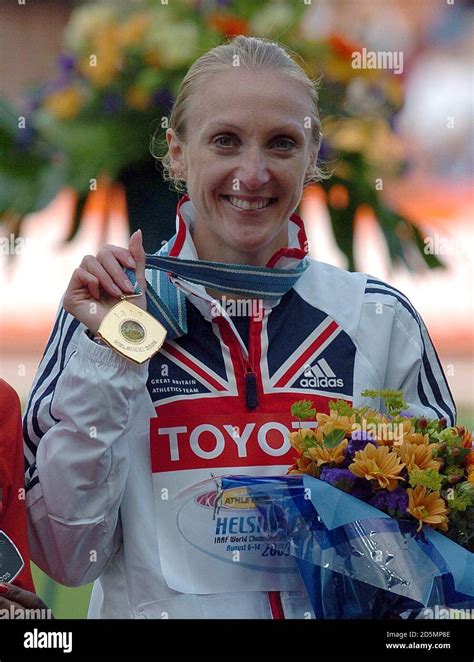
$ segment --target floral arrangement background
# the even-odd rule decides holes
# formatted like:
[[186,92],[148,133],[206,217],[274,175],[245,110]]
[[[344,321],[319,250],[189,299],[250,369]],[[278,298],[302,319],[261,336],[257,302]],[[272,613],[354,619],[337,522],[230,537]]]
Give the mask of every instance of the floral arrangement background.
[[407,407],[401,391],[366,391],[361,394],[365,397],[383,397],[387,414],[364,407],[354,408],[343,400],[330,401],[330,414],[317,413],[310,400],[297,401],[292,407],[292,413],[299,421],[316,420],[318,424],[316,430],[302,428],[290,434],[290,440],[298,455],[289,473],[311,475],[380,509],[396,519],[406,519],[418,522],[417,532],[425,525],[436,528],[470,551],[474,551],[474,451],[471,433],[462,426],[446,427],[446,419],[432,420],[407,415],[404,411]]
[[[312,40],[305,32],[305,14],[311,6],[286,0],[177,0],[163,5],[160,0],[135,0],[127,2],[102,1],[85,4],[74,10],[65,31],[63,52],[58,56],[58,75],[54,80],[42,82],[30,91],[24,110],[14,108],[3,99],[0,103],[0,221],[9,233],[20,234],[24,215],[43,209],[66,186],[78,194],[69,240],[73,238],[80,226],[84,207],[96,179],[101,187],[112,187],[118,181],[128,186],[129,220],[132,231],[139,223],[144,229],[145,247],[156,249],[157,217],[172,210],[170,222],[173,228],[175,203],[156,169],[150,176],[150,165],[156,166],[150,154],[150,138],[155,154],[162,148],[167,117],[183,77],[191,63],[203,52],[237,34],[260,36],[279,41],[302,57],[301,63],[312,78],[322,77],[319,108],[323,119],[323,142],[319,158],[332,175],[318,184],[324,190],[336,243],[348,259],[348,269],[355,269],[353,249],[355,219],[359,211],[370,206],[384,235],[392,262],[403,261],[409,268],[442,266],[437,257],[423,251],[424,237],[419,229],[389,206],[375,184],[375,179],[394,180],[406,170],[402,144],[393,129],[394,120],[404,101],[400,77],[390,71],[352,68],[352,56],[364,46],[350,43],[336,33],[323,40]],[[141,192],[129,190],[143,182],[148,168],[148,181],[161,192],[157,202],[144,201],[139,220],[135,217],[134,205],[139,207]],[[125,174],[132,172],[137,176],[126,181]],[[107,224],[107,209],[102,216]]]

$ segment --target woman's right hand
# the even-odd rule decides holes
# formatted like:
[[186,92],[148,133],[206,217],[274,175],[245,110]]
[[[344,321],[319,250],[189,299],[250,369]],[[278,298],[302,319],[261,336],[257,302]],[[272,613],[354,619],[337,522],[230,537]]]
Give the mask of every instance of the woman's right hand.
[[105,315],[118,301],[122,295],[133,293],[134,289],[123,270],[124,267],[134,269],[137,280],[144,295],[132,299],[133,303],[146,311],[146,298],[145,263],[146,257],[143,247],[141,230],[137,230],[130,238],[128,249],[109,245],[100,250],[96,257],[91,255],[85,256],[80,265],[73,273],[64,297],[63,304],[64,309],[88,327],[92,334],[96,335],[101,322]]

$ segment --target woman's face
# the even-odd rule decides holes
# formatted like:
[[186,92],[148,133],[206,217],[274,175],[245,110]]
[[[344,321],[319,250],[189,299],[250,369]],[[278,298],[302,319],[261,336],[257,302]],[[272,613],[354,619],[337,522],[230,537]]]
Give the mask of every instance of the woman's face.
[[278,72],[252,72],[237,69],[209,76],[199,91],[194,94],[187,109],[187,141],[181,144],[171,128],[166,132],[173,167],[181,170],[186,178],[188,193],[196,212],[193,240],[200,258],[216,261],[264,265],[278,249],[288,245],[288,219],[299,203],[307,170],[317,156],[311,137],[311,100],[302,83]]

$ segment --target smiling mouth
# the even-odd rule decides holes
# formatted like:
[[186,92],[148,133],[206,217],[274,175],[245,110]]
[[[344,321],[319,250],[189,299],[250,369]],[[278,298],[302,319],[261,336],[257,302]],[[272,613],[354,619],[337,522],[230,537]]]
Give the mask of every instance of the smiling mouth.
[[256,211],[267,208],[276,202],[277,198],[265,198],[257,199],[254,203],[234,196],[224,195],[220,197],[222,197],[226,199],[231,206],[242,211]]

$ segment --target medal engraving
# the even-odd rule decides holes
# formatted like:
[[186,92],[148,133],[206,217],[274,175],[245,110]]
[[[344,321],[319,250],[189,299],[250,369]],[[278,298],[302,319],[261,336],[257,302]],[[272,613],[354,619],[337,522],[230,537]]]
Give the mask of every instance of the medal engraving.
[[111,348],[126,358],[140,364],[151,358],[160,349],[164,342],[167,334],[166,329],[150,314],[124,298],[111,309],[103,319],[97,332],[99,337]]

